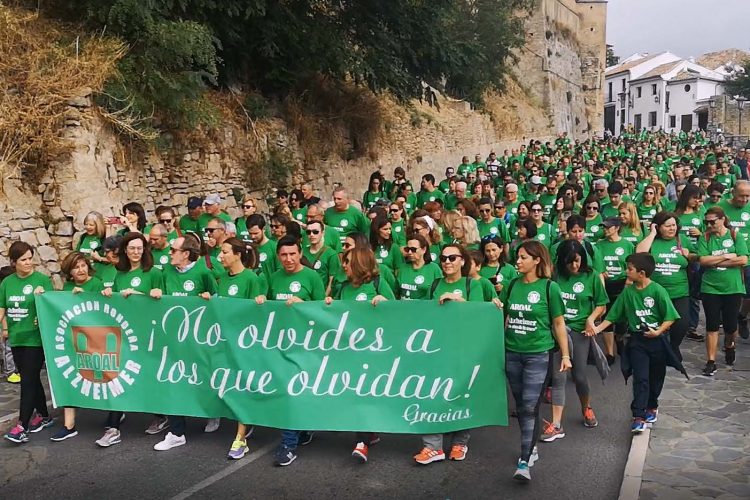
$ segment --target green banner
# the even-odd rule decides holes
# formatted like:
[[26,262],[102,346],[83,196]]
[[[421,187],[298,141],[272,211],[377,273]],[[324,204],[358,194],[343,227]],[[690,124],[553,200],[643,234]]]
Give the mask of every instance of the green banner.
[[206,417],[225,417],[251,424],[290,429],[416,433],[438,433],[490,425],[508,425],[502,316],[493,304],[410,301],[382,303],[375,307],[368,303],[339,301],[327,306],[320,301],[290,305],[273,301],[260,305],[241,299],[165,297],[159,300],[141,296],[107,298],[90,293],[51,292],[37,298],[39,320],[55,406]]

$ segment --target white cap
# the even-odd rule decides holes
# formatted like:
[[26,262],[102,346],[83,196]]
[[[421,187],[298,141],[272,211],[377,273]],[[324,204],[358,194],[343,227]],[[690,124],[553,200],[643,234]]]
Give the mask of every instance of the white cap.
[[204,205],[213,205],[220,204],[221,202],[221,197],[216,193],[207,196],[204,201]]

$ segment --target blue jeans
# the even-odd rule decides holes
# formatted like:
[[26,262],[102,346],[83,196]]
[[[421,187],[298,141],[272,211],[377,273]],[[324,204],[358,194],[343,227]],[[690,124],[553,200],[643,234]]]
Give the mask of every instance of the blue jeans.
[[300,431],[288,430],[282,430],[282,439],[281,444],[287,448],[291,450],[295,450],[297,448],[299,443]]
[[658,399],[662,390],[666,373],[666,353],[661,338],[648,339],[638,335],[632,335],[628,344],[633,380],[633,399],[631,407],[633,417],[645,418],[647,410],[658,408]]
[[539,440],[541,429],[539,418],[539,409],[544,391],[549,381],[552,352],[528,354],[506,351],[506,375],[515,401],[521,435],[521,459],[528,462],[535,443]]

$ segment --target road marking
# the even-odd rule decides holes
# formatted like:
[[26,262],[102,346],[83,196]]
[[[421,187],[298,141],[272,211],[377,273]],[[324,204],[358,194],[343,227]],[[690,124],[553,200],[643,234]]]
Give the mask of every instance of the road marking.
[[643,471],[645,464],[650,438],[651,430],[649,426],[643,434],[633,436],[631,442],[631,446],[625,469],[618,500],[638,500],[642,481]]
[[230,475],[253,462],[267,453],[274,448],[277,444],[273,442],[258,449],[242,459],[229,466],[171,498],[170,500],[184,500],[213,484]]

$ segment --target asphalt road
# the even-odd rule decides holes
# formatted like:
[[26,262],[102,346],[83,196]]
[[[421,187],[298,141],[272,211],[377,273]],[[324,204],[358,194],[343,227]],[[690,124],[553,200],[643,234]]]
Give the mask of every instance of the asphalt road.
[[[284,469],[273,465],[273,451],[279,439],[279,431],[258,427],[249,442],[251,453],[238,462],[225,459],[235,431],[234,422],[224,421],[217,433],[203,434],[204,419],[189,419],[187,445],[163,453],[151,448],[161,437],[143,434],[150,416],[129,413],[122,427],[123,442],[104,450],[93,443],[102,435],[105,412],[85,410],[79,412],[77,437],[57,444],[48,440],[54,429],[32,434],[30,442],[20,446],[4,441],[0,445],[0,498],[16,499],[35,498],[147,499],[154,498],[364,498],[494,498],[617,499],[630,444],[630,384],[626,387],[617,366],[604,386],[593,368],[589,367],[593,405],[601,425],[591,430],[583,427],[572,381],[567,386],[569,410],[564,419],[566,438],[550,443],[539,443],[540,459],[532,469],[532,483],[522,485],[511,479],[519,453],[519,432],[514,418],[508,428],[490,427],[473,431],[466,462],[444,462],[419,467],[411,458],[421,445],[418,435],[382,435],[382,442],[371,448],[369,464],[359,464],[350,456],[354,433],[316,433],[313,443],[299,449],[299,459]],[[542,417],[550,419],[550,405],[542,405]]]

